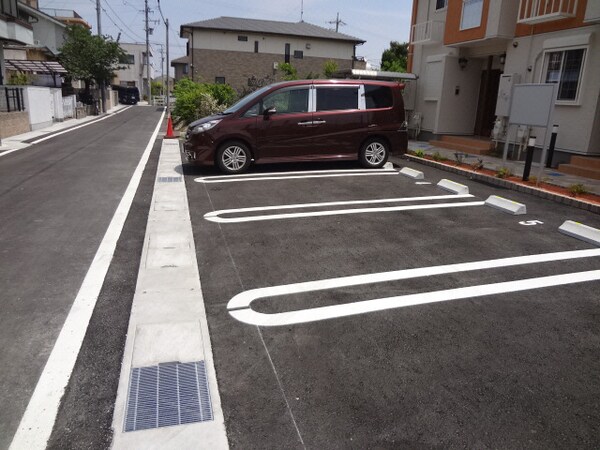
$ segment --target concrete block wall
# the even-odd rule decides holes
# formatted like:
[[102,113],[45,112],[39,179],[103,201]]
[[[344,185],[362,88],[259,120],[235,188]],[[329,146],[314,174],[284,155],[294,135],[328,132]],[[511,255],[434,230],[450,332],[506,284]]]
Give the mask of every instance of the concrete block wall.
[[0,139],[18,135],[24,133],[31,131],[29,121],[29,116],[27,111],[22,111],[20,112],[0,112]]
[[[247,81],[254,76],[261,86],[278,80],[282,75],[280,71],[274,70],[274,63],[284,63],[284,54],[274,54],[216,50],[195,49],[190,57],[190,65],[193,60],[194,81],[214,83],[216,77],[224,77],[226,82],[239,92],[246,90],[250,87]],[[290,63],[297,69],[298,78],[302,79],[312,72],[313,76],[319,74],[323,78],[323,66],[326,61],[332,60],[336,62],[339,70],[352,68],[352,60],[315,57],[306,57],[302,59],[291,58]],[[190,67],[190,77],[192,71]]]

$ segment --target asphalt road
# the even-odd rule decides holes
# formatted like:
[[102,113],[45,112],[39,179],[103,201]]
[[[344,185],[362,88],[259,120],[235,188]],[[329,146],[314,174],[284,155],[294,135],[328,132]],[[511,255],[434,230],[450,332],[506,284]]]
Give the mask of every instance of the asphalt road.
[[[67,133],[0,158],[0,251],[2,258],[0,265],[0,343],[0,396],[3,400],[0,415],[0,449],[8,447],[50,352],[91,262],[161,114],[152,107],[135,107],[102,121]],[[140,255],[134,253],[128,256],[134,263],[130,270],[135,278]],[[137,233],[142,240],[145,219]],[[113,369],[118,374],[119,366]]]
[[[425,173],[430,186],[400,175],[285,179],[203,184],[193,181],[199,177],[219,175],[211,169],[186,168],[186,182],[201,277],[229,443],[234,448],[597,448],[600,443],[600,328],[599,280],[509,292],[508,286],[493,294],[478,296],[472,288],[463,299],[395,308],[324,320],[309,311],[310,322],[263,326],[237,321],[228,311],[228,304],[235,295],[253,289],[327,279],[530,255],[593,249],[592,245],[557,232],[564,220],[574,220],[600,229],[599,216],[517,192],[491,187],[432,168],[406,163]],[[271,291],[256,299],[250,308],[272,318],[278,313],[337,305],[340,317],[360,301],[422,293],[427,300],[432,292],[596,270],[600,269],[600,256],[488,268],[479,262],[473,270],[341,287],[276,296]],[[401,210],[257,220],[254,216],[363,207],[391,207],[400,203],[334,206],[220,213],[218,217],[229,219],[250,217],[252,221],[209,222],[203,215],[215,210],[298,204],[448,195],[434,185],[443,177],[468,185],[474,198],[411,200],[406,205],[483,201],[490,195],[500,195],[527,205],[528,214],[516,217],[487,206]],[[353,164],[333,165],[289,165],[257,167],[255,172],[359,168]],[[542,221],[529,226],[520,221]]]

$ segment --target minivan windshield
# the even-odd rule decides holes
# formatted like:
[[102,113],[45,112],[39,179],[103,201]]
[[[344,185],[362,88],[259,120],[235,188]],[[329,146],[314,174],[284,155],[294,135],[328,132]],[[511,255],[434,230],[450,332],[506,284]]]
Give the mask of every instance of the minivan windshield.
[[229,108],[223,111],[222,114],[232,114],[249,105],[272,86],[265,86],[251,93],[244,97],[236,103]]

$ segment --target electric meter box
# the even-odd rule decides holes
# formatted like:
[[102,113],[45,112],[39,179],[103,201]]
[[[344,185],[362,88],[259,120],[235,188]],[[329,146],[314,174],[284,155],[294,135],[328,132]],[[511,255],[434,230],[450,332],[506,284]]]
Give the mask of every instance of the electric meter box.
[[500,78],[498,94],[496,106],[495,115],[506,117],[510,114],[511,99],[513,85],[520,83],[520,74],[517,73],[513,74],[502,74]]

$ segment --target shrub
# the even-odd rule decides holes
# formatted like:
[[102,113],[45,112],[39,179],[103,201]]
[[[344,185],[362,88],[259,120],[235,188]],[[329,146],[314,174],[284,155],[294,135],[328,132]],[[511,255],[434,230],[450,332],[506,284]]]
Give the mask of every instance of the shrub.
[[289,81],[298,79],[296,68],[289,63],[279,63],[278,65],[278,69],[283,72],[283,80]]
[[502,179],[510,177],[512,174],[512,173],[509,168],[503,167],[497,171],[496,176],[498,178],[502,178]]
[[477,161],[471,164],[472,169],[476,170],[480,170],[484,168],[484,164],[482,159],[478,158]]
[[338,66],[337,62],[332,60],[327,60],[323,65],[323,72],[326,79],[332,78],[333,74],[338,70]]
[[188,79],[182,79],[174,86],[174,93],[176,100],[172,113],[175,125],[188,124],[200,118],[215,114],[222,111],[232,104],[237,97],[236,93],[230,85],[222,84],[196,83]]
[[444,161],[448,159],[442,155],[438,152],[436,151],[432,156],[433,160],[436,161]]
[[569,190],[572,196],[582,195],[588,193],[588,191],[586,187],[582,184],[578,183],[579,184],[574,184],[569,187]]
[[419,149],[414,151],[414,155],[418,157],[423,158],[425,157],[425,153],[424,151]]

